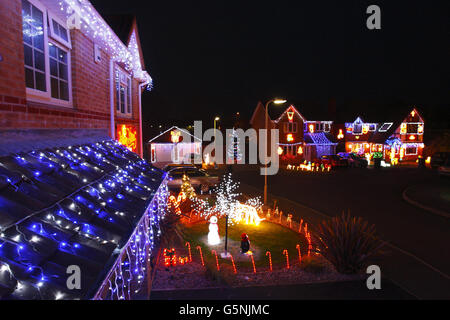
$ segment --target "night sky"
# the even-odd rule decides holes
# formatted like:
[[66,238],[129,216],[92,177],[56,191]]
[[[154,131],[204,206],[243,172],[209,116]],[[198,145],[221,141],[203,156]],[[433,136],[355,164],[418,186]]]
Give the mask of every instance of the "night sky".
[[[359,113],[368,117],[389,119],[388,111],[397,106],[416,105],[426,118],[428,127],[448,128],[450,115],[450,44],[449,1],[402,0],[378,1],[351,0],[341,1],[298,1],[208,0],[184,1],[90,0],[101,14],[133,14],[137,16],[147,69],[154,80],[154,89],[143,96],[145,140],[150,133],[150,125],[185,125],[197,120],[206,120],[211,127],[213,117],[220,114],[226,126],[238,111],[245,120],[250,117],[257,103],[276,96],[287,98],[308,118],[323,114],[319,120],[328,120],[328,101],[335,101],[341,119]],[[380,5],[382,14],[382,30],[371,31],[366,28],[366,7],[371,4]]]

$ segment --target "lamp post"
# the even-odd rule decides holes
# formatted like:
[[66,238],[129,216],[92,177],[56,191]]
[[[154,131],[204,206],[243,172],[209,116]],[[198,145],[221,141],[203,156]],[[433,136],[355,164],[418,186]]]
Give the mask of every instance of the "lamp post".
[[217,128],[216,123],[218,121],[220,121],[220,119],[217,115],[214,120],[214,150],[215,154],[214,161],[214,166],[217,170],[216,156],[217,154],[216,145],[216,126]]
[[264,205],[267,205],[267,169],[268,161],[267,157],[268,145],[268,141],[267,141],[269,136],[268,134],[269,130],[268,125],[268,108],[271,103],[273,103],[279,105],[286,103],[287,100],[281,99],[273,99],[268,101],[265,105],[265,127],[267,131],[266,148],[265,157],[266,155],[265,164],[265,174],[264,195]]

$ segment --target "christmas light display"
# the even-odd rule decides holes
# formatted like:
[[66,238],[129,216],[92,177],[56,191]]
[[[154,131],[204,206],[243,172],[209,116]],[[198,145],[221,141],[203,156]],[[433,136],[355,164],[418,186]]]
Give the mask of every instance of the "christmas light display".
[[252,263],[253,269],[253,273],[256,273],[255,261],[254,260],[253,253],[250,251],[249,250],[246,254],[250,256]]
[[[129,299],[141,290],[145,279],[150,272],[149,261],[154,243],[160,234],[159,224],[165,213],[168,192],[164,173],[150,165],[115,141],[108,140],[92,144],[43,150],[5,157],[0,160],[0,211],[9,213],[2,215],[0,241],[0,255],[1,273],[9,275],[10,283],[1,282],[5,289],[1,296],[13,299]],[[70,265],[81,266],[85,281],[81,290],[76,292],[68,290],[65,282],[67,278],[66,269]],[[95,281],[104,270],[101,283]]]
[[266,257],[267,255],[269,259],[269,269],[271,273],[273,270],[272,265],[272,261],[271,254],[268,250],[266,253]]
[[286,268],[289,269],[290,269],[289,258],[288,250],[286,249],[284,250],[283,251],[283,255],[285,255],[286,259]]
[[137,152],[137,133],[136,129],[132,126],[126,125],[119,125],[118,128],[116,135],[117,137],[117,141],[133,152]]
[[119,62],[124,64],[127,70],[133,72],[134,77],[151,87],[152,83],[152,79],[146,71],[142,70],[141,59],[138,48],[136,36],[134,32],[131,35],[128,47],[122,42],[88,0],[59,0],[60,13],[65,15],[68,22],[69,29],[74,28],[80,28],[82,32],[89,36],[96,42],[112,57],[114,61]]
[[236,130],[233,128],[230,135],[230,142],[227,147],[227,153],[228,161],[229,163],[233,163],[242,161],[243,157],[241,150],[241,142]]
[[201,263],[203,267],[205,265],[204,262],[202,251],[202,248],[199,246],[195,247],[198,248],[196,249],[200,251],[199,252],[201,259]]
[[298,252],[299,263],[301,264],[302,258],[301,253],[301,249],[299,243],[298,245],[297,243],[296,248]]
[[230,254],[229,255],[231,259],[233,270],[233,271],[236,275],[237,271],[234,260],[233,256]]
[[211,245],[216,245],[220,244],[220,237],[219,237],[217,221],[218,221],[217,217],[213,216],[210,219],[209,229],[208,238],[208,244]]
[[188,247],[189,261],[190,262],[192,262],[191,247],[190,243],[188,242],[186,242],[185,245],[186,246]]
[[218,256],[216,250],[212,250],[211,253],[215,256],[216,266],[217,270],[220,271],[220,268],[218,260]]

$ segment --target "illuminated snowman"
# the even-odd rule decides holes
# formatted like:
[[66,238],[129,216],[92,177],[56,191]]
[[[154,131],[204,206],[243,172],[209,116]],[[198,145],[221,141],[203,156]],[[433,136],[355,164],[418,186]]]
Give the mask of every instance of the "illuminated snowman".
[[208,244],[211,245],[218,245],[220,242],[219,232],[217,223],[218,221],[217,217],[216,216],[212,216],[210,219],[209,229],[208,238]]

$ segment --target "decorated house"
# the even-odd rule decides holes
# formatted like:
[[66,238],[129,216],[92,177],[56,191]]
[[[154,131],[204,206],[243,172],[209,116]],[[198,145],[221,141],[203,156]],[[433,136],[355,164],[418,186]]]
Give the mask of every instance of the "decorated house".
[[16,300],[55,299],[130,299],[135,296],[148,297],[152,272],[151,263],[160,230],[159,222],[164,214],[168,195],[166,174],[137,156],[142,153],[140,96],[143,90],[151,85],[151,78],[145,70],[135,18],[122,20],[120,28],[125,36],[121,38],[87,0],[0,0],[0,274],[0,299]]
[[192,156],[199,157],[201,164],[202,143],[201,139],[190,134],[187,130],[174,126],[148,141],[150,155],[149,157],[151,162],[160,166],[171,163],[180,163],[187,160],[191,162]]
[[392,164],[396,164],[403,161],[415,161],[423,154],[424,142],[423,144],[424,125],[424,121],[416,108],[412,108],[409,112],[397,117],[397,119],[391,122],[382,122],[376,123],[364,122],[359,116],[353,123],[345,123],[345,145],[346,151],[356,153],[366,157],[370,160],[375,157],[379,157]]
[[11,0],[0,2],[0,44],[0,126],[1,130],[30,129],[102,129],[112,138],[117,140],[142,156],[143,151],[141,121],[141,95],[143,90],[151,87],[152,81],[145,69],[136,19],[130,16],[102,17],[88,0]]
[[[292,104],[280,114],[269,113],[269,129],[279,129],[279,137],[278,152],[281,162],[292,164],[303,162],[304,160],[313,161],[323,155],[335,154],[337,144],[331,133],[332,131],[333,121],[323,121],[307,120]],[[265,128],[265,110],[263,104],[259,102],[252,116],[250,123],[253,128],[257,130]]]

